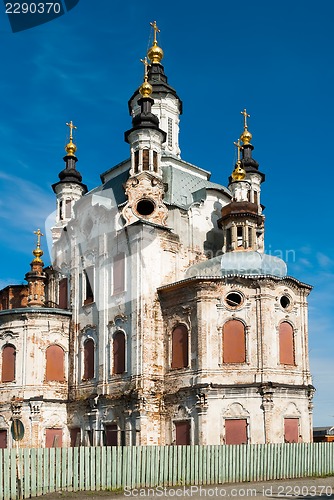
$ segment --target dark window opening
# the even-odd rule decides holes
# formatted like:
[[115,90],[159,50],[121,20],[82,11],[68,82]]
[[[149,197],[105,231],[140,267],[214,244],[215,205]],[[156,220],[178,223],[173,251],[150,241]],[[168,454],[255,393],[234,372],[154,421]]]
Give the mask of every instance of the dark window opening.
[[155,172],[157,172],[158,168],[158,156],[156,151],[153,151],[153,167]]
[[63,203],[62,199],[59,203],[59,219],[62,220],[63,220]]
[[139,169],[139,151],[135,151],[134,156],[134,173],[138,173]]
[[0,429],[0,449],[3,449],[7,448],[7,430],[3,429]]
[[237,228],[237,245],[238,247],[242,247],[243,245],[243,228],[239,226]]
[[258,192],[256,191],[254,191],[254,203],[257,204],[258,204]]
[[188,332],[187,328],[183,325],[179,325],[173,330],[172,335],[172,362],[171,366],[173,369],[184,368],[188,367]]
[[68,307],[68,278],[64,278],[59,281],[59,308],[63,309],[67,309]]
[[146,199],[142,199],[144,200],[140,200],[137,205],[137,213],[138,211],[139,215],[146,216],[151,215],[153,212],[155,208],[155,207],[154,203],[150,200]]
[[226,231],[226,250],[230,250],[232,245],[231,228],[228,228]]
[[89,339],[85,341],[84,346],[84,371],[83,380],[90,380],[94,378],[95,372],[95,347],[93,339]]
[[248,230],[248,241],[249,247],[252,247],[253,245],[253,231],[252,227],[249,227]]
[[118,428],[117,424],[113,424],[109,425],[105,425],[105,442],[106,446],[118,446]]
[[189,419],[184,421],[182,421],[174,422],[175,426],[175,444],[178,445],[190,445],[191,443],[191,427]]
[[115,333],[113,341],[113,374],[121,374],[125,372],[125,337],[124,332],[120,331]]
[[142,152],[143,156],[143,171],[148,171],[149,169],[149,151],[148,149],[144,149]]
[[282,296],[280,299],[280,303],[283,308],[286,309],[289,307],[290,303],[290,299],[286,296]]
[[233,292],[227,294],[226,299],[225,299],[227,304],[231,307],[238,307],[242,302],[242,297],[239,293]]
[[85,294],[84,303],[85,305],[94,302],[94,291],[93,293],[94,287],[94,267],[90,267],[86,269],[84,273],[85,277]]
[[15,381],[16,361],[16,348],[10,345],[6,345],[3,349],[2,354],[2,376],[1,378],[2,382],[11,382]]
[[225,323],[223,329],[223,363],[244,363],[246,360],[246,349],[245,328],[244,324],[240,321],[236,320],[230,320]]
[[70,446],[73,447],[79,447],[81,444],[81,429],[79,428],[71,428],[70,431]]

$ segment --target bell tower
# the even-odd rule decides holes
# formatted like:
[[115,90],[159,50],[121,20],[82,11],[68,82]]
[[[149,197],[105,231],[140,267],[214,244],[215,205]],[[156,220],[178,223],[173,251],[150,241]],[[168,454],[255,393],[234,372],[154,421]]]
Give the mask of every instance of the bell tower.
[[52,229],[52,236],[54,241],[58,240],[63,229],[72,217],[73,213],[73,204],[87,192],[87,186],[82,183],[82,177],[80,173],[76,168],[76,164],[78,159],[75,155],[77,148],[73,141],[73,130],[78,128],[71,122],[65,124],[70,128],[69,142],[65,148],[66,154],[64,158],[65,168],[59,174],[59,181],[51,186],[56,195],[57,199],[56,224]]
[[[156,21],[149,23],[153,31],[153,43],[147,53],[147,57],[150,63],[147,68],[148,81],[152,87],[151,97],[155,100],[152,104],[152,113],[158,117],[161,129],[166,132],[166,139],[162,145],[162,155],[169,156],[180,157],[179,136],[179,130],[180,116],[182,113],[182,102],[178,96],[174,88],[169,85],[162,61],[164,54],[163,50],[158,44],[158,34],[160,30],[157,25]],[[140,89],[137,89],[129,101],[128,105],[131,116],[136,116],[141,112],[140,101]]]
[[128,200],[122,212],[127,225],[140,220],[144,220],[165,226],[168,212],[167,208],[163,202],[164,190],[164,184],[162,180],[161,161],[162,145],[166,139],[166,133],[159,128],[159,118],[151,112],[154,101],[151,96],[152,92],[152,86],[148,81],[148,65],[147,58],[141,61],[144,65],[144,81],[139,90],[141,97],[138,101],[140,108],[140,113],[135,115],[132,121],[133,127],[125,133],[125,141],[130,144],[131,160],[130,176],[125,186],[125,192]]
[[47,277],[43,270],[44,263],[41,258],[43,256],[43,252],[40,246],[40,240],[43,235],[39,229],[33,233],[37,235],[37,245],[33,252],[34,258],[31,263],[31,271],[25,274],[25,278],[28,283],[28,296],[27,307],[45,307],[45,284],[47,280]]
[[247,118],[250,117],[245,108],[241,113],[244,118],[244,129],[238,141],[234,143],[237,149],[237,161],[235,167],[229,180],[229,188],[232,194],[232,201],[222,208],[222,217],[220,220],[220,226],[224,231],[224,241],[223,252],[238,251],[253,251],[264,252],[264,221],[263,208],[260,202],[261,184],[265,179],[265,175],[258,170],[259,165],[257,161],[252,158],[252,152],[254,148],[251,143],[252,135],[248,129]]

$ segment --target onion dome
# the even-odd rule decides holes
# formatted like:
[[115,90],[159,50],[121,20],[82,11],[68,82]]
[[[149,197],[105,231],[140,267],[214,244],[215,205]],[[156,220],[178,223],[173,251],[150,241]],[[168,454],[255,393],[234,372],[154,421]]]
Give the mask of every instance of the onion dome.
[[166,133],[159,128],[159,120],[157,116],[153,114],[151,110],[155,100],[150,97],[152,93],[152,85],[148,81],[148,63],[146,57],[140,61],[144,64],[145,71],[144,72],[144,81],[140,87],[139,91],[142,97],[137,101],[140,106],[140,111],[137,115],[133,116],[132,121],[133,128],[125,132],[125,141],[129,143],[129,136],[133,130],[147,128],[155,129],[161,132],[162,136],[162,142],[165,142],[166,138]]
[[241,161],[239,160],[233,172],[232,173],[232,177],[233,181],[240,181],[244,180],[246,176],[246,172],[245,171],[242,167],[241,165]]
[[240,157],[240,152],[241,148],[240,139],[238,139],[238,141],[233,143],[237,148],[237,161],[234,170],[231,175],[230,182],[233,181],[237,182],[240,181],[244,180],[246,176],[246,172],[243,167],[242,164]]
[[148,57],[153,64],[159,64],[163,58],[164,54],[163,49],[158,46],[157,41],[157,33],[160,33],[160,29],[157,26],[156,21],[152,22],[154,23],[150,23],[154,31],[154,39],[152,47],[148,50],[148,54],[147,52]]
[[60,181],[52,185],[53,190],[55,191],[56,186],[62,183],[73,183],[81,185],[85,193],[87,192],[87,186],[82,183],[82,176],[76,168],[76,164],[78,160],[75,154],[77,150],[77,147],[73,141],[73,129],[78,129],[73,123],[72,121],[66,124],[70,129],[70,136],[68,144],[65,147],[66,154],[63,159],[65,163],[65,167],[58,175]]
[[[178,101],[179,113],[182,114],[182,102],[178,96],[174,88],[169,85],[167,77],[164,71],[164,67],[161,63],[164,54],[162,48],[158,46],[157,39],[157,34],[160,32],[155,21],[149,25],[151,25],[154,31],[154,39],[153,44],[147,52],[147,56],[151,64],[147,66],[148,83],[152,84],[152,91],[153,97],[157,96],[162,97],[169,95],[173,95]],[[132,115],[134,106],[140,96],[138,96],[140,89],[137,89],[128,102],[129,114]]]
[[142,85],[140,86],[139,91],[143,98],[150,97],[150,96],[152,93],[152,86],[148,81],[148,70],[147,72],[148,64],[146,56],[143,60],[142,58],[141,61],[144,65],[144,81]]

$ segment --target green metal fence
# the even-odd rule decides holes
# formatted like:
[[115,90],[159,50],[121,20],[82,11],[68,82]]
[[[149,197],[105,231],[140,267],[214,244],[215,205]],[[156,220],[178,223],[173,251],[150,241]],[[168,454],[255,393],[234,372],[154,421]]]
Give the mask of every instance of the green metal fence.
[[289,444],[196,446],[95,447],[36,449],[8,449],[0,450],[0,500],[8,500],[33,497],[56,491],[75,491],[120,490],[126,488],[136,488],[162,486],[219,484],[246,481],[256,481],[329,475],[334,475],[334,443]]

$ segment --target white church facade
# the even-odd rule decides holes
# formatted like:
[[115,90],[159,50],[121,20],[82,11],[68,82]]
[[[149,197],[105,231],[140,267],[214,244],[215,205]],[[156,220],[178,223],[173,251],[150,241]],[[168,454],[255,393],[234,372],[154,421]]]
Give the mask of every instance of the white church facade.
[[144,82],[128,101],[133,126],[124,134],[130,150],[130,158],[101,174],[101,185],[89,191],[76,167],[77,158],[73,135],[74,124],[70,123],[70,141],[66,147],[65,166],[53,187],[57,206],[56,220],[52,228],[53,264],[47,268],[43,266],[40,230],[26,286],[12,286],[0,291],[0,447],[14,446],[10,428],[14,419],[20,419],[26,431],[21,446],[219,444],[299,442],[312,442],[312,399],[314,391],[309,367],[307,298],[312,287],[287,275],[287,266],[281,259],[264,253],[264,218],[260,191],[265,177],[253,155],[252,136],[248,129],[247,112],[243,111],[243,129],[237,145],[238,160],[226,187],[210,181],[210,173],[181,159],[178,137],[182,102],[167,80],[162,63],[163,53],[157,42],[157,27],[153,22],[154,42],[147,55]]

